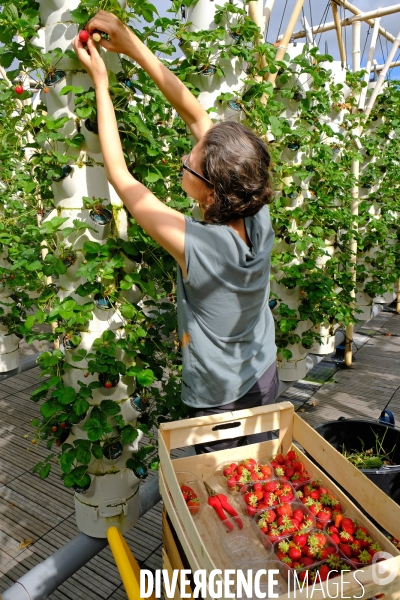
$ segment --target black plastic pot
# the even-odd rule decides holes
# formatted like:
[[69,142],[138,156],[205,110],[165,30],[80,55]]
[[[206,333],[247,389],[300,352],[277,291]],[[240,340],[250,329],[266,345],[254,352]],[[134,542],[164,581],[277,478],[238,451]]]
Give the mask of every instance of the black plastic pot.
[[315,428],[318,433],[336,449],[341,453],[343,446],[348,450],[362,451],[364,442],[364,449],[375,448],[376,442],[375,434],[379,436],[379,440],[383,440],[382,446],[385,451],[391,454],[391,459],[395,466],[383,466],[378,469],[360,469],[366,476],[396,502],[400,505],[400,430],[389,423],[394,423],[393,415],[388,411],[384,412],[389,415],[389,419],[382,414],[380,422],[357,419],[341,419],[320,425]]

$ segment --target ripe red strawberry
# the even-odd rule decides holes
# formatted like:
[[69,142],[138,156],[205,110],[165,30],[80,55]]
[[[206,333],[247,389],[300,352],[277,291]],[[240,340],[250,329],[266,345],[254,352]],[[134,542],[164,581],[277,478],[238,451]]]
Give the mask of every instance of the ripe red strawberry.
[[332,546],[328,546],[328,547],[322,549],[320,555],[320,560],[325,560],[332,554],[336,554],[336,548]]
[[61,429],[66,429],[67,425],[67,424],[66,422],[62,422],[60,425]]
[[237,489],[238,483],[237,478],[233,476],[228,479],[227,484],[228,488],[233,489]]
[[113,383],[109,380],[106,380],[104,384],[104,387],[107,389],[109,389],[113,387]]
[[246,504],[253,506],[257,506],[258,500],[257,496],[252,492],[246,492],[248,493],[244,494],[243,499]]
[[89,34],[87,30],[86,29],[82,29],[79,33],[79,41],[83,43],[87,43],[87,42],[89,38]]
[[285,476],[289,478],[289,479],[294,476],[295,472],[295,469],[292,467],[286,467],[285,470]]
[[312,566],[314,564],[314,560],[313,559],[306,556],[303,556],[301,559],[301,563],[303,566],[304,567]]
[[280,464],[284,464],[285,460],[285,456],[284,458],[283,454],[278,454],[275,458],[274,460],[278,463]]
[[341,543],[340,537],[335,533],[331,533],[329,534],[332,540],[338,545]]
[[296,547],[291,547],[289,550],[289,557],[294,561],[296,561],[300,559],[302,555],[300,549]]
[[57,432],[57,428],[58,430],[57,426],[52,426],[51,430],[53,433]]
[[322,565],[319,570],[319,576],[321,580],[321,581],[325,581],[328,578],[330,570],[328,566],[326,565]]
[[292,467],[297,471],[301,473],[304,471],[304,466],[302,462],[297,460],[294,460],[292,464]]
[[263,513],[262,514],[262,518],[265,519],[268,524],[272,523],[276,520],[277,516],[275,511],[273,510],[268,510]]
[[293,537],[293,541],[296,545],[297,546],[303,547],[306,545],[307,541],[307,536],[304,534],[302,534],[298,533],[300,534],[295,534]]
[[283,561],[284,558],[287,558],[287,554],[281,551],[278,551],[276,554],[276,555],[278,559],[278,560]]
[[286,455],[286,459],[292,460],[296,460],[297,459],[297,455],[295,451],[289,451]]
[[266,465],[261,465],[260,468],[262,475],[263,473],[264,478],[270,478],[272,475],[272,470],[270,466]]
[[326,523],[330,521],[332,517],[332,514],[330,510],[325,508],[317,513],[316,517],[321,521],[325,522]]
[[200,509],[200,503],[198,498],[192,498],[187,501],[187,505],[189,509],[191,514],[194,515],[198,513]]
[[[339,534],[339,535],[341,542],[346,543],[352,543],[354,539],[354,538],[351,534],[346,532],[347,531],[341,531]],[[361,548],[361,544],[360,542],[360,546]]]
[[293,517],[301,523],[304,519],[304,514],[301,509],[295,509],[293,512]]
[[288,492],[280,496],[280,501],[284,503],[290,503],[294,501],[295,499],[295,497],[293,493],[292,492]]
[[271,482],[266,482],[263,487],[264,491],[271,492],[276,492],[274,491],[278,488],[279,484],[277,481],[269,481]]
[[14,87],[14,92],[19,95],[23,94],[24,90],[24,87],[22,85],[18,85]]
[[224,477],[228,477],[232,475],[232,470],[229,466],[227,467],[223,470],[223,473]]
[[358,525],[356,528],[355,534],[357,539],[363,539],[363,535],[367,537],[369,536],[369,532],[368,531],[364,526]]
[[309,493],[309,497],[313,499],[314,500],[318,501],[320,498],[320,494],[318,490],[313,490]]
[[334,525],[330,525],[327,529],[328,534],[331,535],[333,533],[334,533],[338,534],[339,532],[338,528]]
[[247,513],[250,517],[252,517],[256,514],[258,509],[252,506],[249,505],[246,507]]
[[352,535],[354,535],[356,527],[354,521],[348,517],[344,517],[342,520],[341,524],[342,530]]
[[349,544],[343,543],[344,544],[340,544],[339,547],[340,551],[348,558],[351,558],[352,554],[352,549]]
[[261,491],[262,493],[263,487],[261,483],[260,483],[254,483],[253,488],[254,492],[256,492]]
[[280,516],[286,516],[291,517],[293,514],[293,510],[291,505],[289,504],[282,504],[276,508],[276,513]]
[[185,485],[181,485],[180,488],[185,499],[186,502],[188,499],[197,498],[197,496],[193,489],[189,486]]
[[350,545],[352,550],[353,556],[358,556],[358,555],[362,550],[362,542],[359,540],[353,540],[351,544]]

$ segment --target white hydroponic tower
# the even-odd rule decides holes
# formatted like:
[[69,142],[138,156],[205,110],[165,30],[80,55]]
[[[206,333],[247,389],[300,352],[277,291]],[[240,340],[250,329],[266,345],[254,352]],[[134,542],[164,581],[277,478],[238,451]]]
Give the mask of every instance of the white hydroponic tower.
[[[83,298],[74,292],[85,280],[76,274],[83,259],[82,250],[85,242],[92,241],[104,244],[110,236],[117,237],[127,240],[127,214],[120,200],[106,178],[98,136],[88,120],[78,119],[74,112],[74,93],[59,96],[59,92],[65,86],[82,86],[86,91],[92,86],[92,81],[78,61],[64,56],[58,63],[54,75],[45,82],[50,92],[41,95],[47,106],[48,114],[56,118],[65,117],[69,119],[62,132],[65,137],[83,133],[86,143],[77,151],[69,166],[63,167],[64,177],[53,184],[55,210],[46,219],[50,219],[55,215],[68,219],[61,228],[74,227],[74,220],[83,221],[91,228],[72,233],[65,239],[66,249],[71,248],[70,256],[66,257],[67,273],[59,277],[59,299],[72,298],[80,305],[93,300],[95,308],[87,330],[80,332],[80,342],[73,344],[67,339],[60,340],[67,361],[73,368],[66,370],[63,380],[65,384],[79,390],[78,379],[87,383],[100,380],[97,374],[87,376],[87,361],[74,362],[71,356],[80,349],[91,351],[94,340],[98,338],[107,330],[113,330],[117,339],[124,335],[123,327],[125,322],[116,305],[112,305],[106,298],[96,296]],[[143,433],[140,433],[132,445],[124,446],[118,441],[113,445],[103,445],[103,458],[92,462],[88,469],[91,479],[89,488],[75,491],[76,518],[79,529],[88,535],[105,538],[107,528],[115,524],[122,532],[128,530],[136,521],[139,515],[138,478],[131,469],[126,468],[126,461],[137,448]],[[38,31],[39,37],[34,43],[47,52],[56,48],[71,49],[71,43],[78,32],[78,26],[71,22],[70,11],[78,6],[77,0],[42,0],[40,4],[40,15],[43,28]],[[135,381],[133,377],[120,377],[118,383],[109,389],[103,387],[93,390],[93,398],[88,400],[91,406],[99,405],[105,399],[113,400],[118,403],[125,422],[134,426],[140,413],[134,404]],[[72,426],[67,442],[87,438],[83,426],[92,413],[90,408],[81,422]],[[104,205],[112,204],[112,211],[105,209],[99,212],[84,208],[83,196],[102,199]],[[108,70],[120,71],[118,55],[102,51]],[[141,297],[140,291],[135,288],[126,293],[126,299],[130,302],[138,302]],[[126,271],[133,270],[134,264],[126,258]],[[116,359],[125,361],[124,353],[121,349]],[[58,152],[65,153],[66,147],[59,143]],[[109,437],[117,436],[115,431]]]

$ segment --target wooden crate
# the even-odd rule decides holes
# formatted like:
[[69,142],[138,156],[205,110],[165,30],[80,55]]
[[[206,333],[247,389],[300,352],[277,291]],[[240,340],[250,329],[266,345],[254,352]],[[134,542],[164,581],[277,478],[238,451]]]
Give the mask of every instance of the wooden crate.
[[[400,600],[400,554],[389,541],[341,490],[332,480],[336,480],[377,523],[393,536],[400,539],[400,507],[366,477],[306,423],[294,413],[293,405],[287,401],[275,405],[168,423],[161,424],[159,434],[160,474],[160,489],[164,504],[192,570],[203,569],[208,570],[231,568],[225,561],[220,549],[217,525],[218,519],[213,510],[207,506],[193,519],[182,496],[175,472],[186,471],[196,474],[199,479],[204,481],[211,478],[220,463],[238,461],[249,457],[262,458],[289,451],[294,441],[316,460],[329,477],[310,460],[298,447],[294,446],[300,458],[313,475],[325,484],[347,508],[347,515],[355,519],[369,530],[374,539],[378,541],[384,551],[394,556],[389,562],[392,569],[398,569],[397,577],[390,583],[382,586],[374,582],[372,564],[357,574],[357,579],[365,588],[364,599],[384,593],[386,600]],[[279,430],[279,437],[271,441],[212,453],[171,460],[170,450],[200,443],[232,438],[236,436]],[[345,597],[360,597],[361,587],[354,581],[352,585],[346,585]],[[311,598],[318,600],[329,597],[324,585],[324,591],[315,591]],[[297,598],[309,597],[306,589],[295,594]],[[281,600],[289,596],[282,595]]]

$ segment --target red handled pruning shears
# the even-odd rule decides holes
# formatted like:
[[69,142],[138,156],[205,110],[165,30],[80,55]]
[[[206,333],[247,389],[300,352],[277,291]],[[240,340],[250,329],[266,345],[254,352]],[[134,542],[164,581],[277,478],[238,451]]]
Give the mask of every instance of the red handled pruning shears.
[[224,521],[227,528],[232,531],[234,527],[233,523],[226,519],[228,519],[224,512],[225,511],[231,516],[232,516],[238,525],[239,529],[243,529],[243,523],[234,507],[230,504],[226,496],[223,494],[218,493],[214,490],[204,481],[204,485],[207,491],[208,495],[208,504],[215,509],[216,512],[221,521]]

